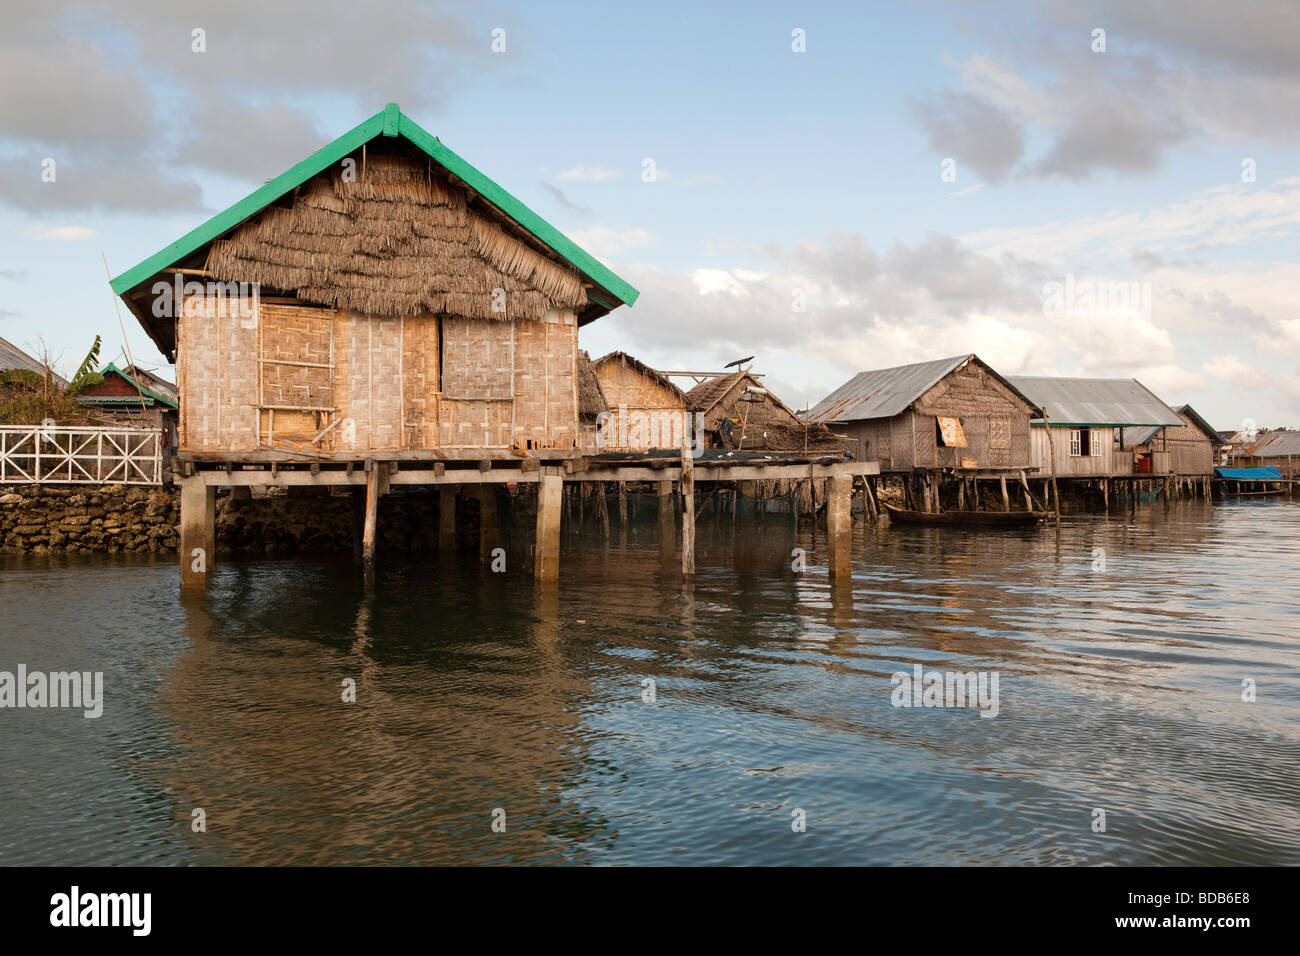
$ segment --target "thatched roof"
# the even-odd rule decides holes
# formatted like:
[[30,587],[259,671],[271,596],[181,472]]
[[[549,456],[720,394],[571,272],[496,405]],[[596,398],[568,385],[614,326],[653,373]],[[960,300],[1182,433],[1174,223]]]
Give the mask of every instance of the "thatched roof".
[[707,413],[728,393],[741,377],[749,376],[754,385],[760,384],[745,372],[736,372],[712,377],[696,385],[686,393],[688,408],[701,413]]
[[600,357],[592,362],[593,368],[598,369],[603,365],[609,362],[620,361],[664,387],[685,403],[687,399],[686,394],[667,377],[659,371],[649,366],[627,353],[620,351],[614,351]]
[[580,418],[595,420],[601,413],[609,410],[606,398],[593,368],[591,360],[587,351],[579,350],[577,358],[578,386],[578,406]]
[[[165,356],[174,357],[177,327],[171,311],[158,311],[156,282],[205,270],[210,256],[226,281],[276,280],[265,284],[262,294],[290,293],[313,303],[346,304],[381,315],[440,308],[465,316],[501,317],[481,302],[494,287],[507,291],[505,317],[537,317],[546,301],[575,310],[582,326],[639,297],[636,289],[401,111],[396,103],[390,104],[220,213],[111,280],[111,284]],[[429,192],[454,189],[450,203],[422,193],[408,180],[378,180],[378,156],[408,155]],[[353,244],[336,241],[351,236],[349,212],[358,212],[367,221]],[[459,266],[449,282],[427,281],[430,267]],[[354,189],[340,191],[334,180],[345,167],[356,172]],[[234,275],[246,253],[258,266],[254,276]],[[215,252],[211,245],[226,240],[238,245]],[[409,264],[403,257],[414,248],[417,261]]]
[[210,247],[205,268],[219,281],[259,282],[264,287],[288,291],[307,302],[385,317],[425,312],[491,319],[541,319],[549,309],[579,309],[588,299],[578,274],[541,255],[469,208],[465,189],[454,187],[427,158],[372,154],[354,181],[345,181],[341,166],[308,181],[289,207],[272,206]]

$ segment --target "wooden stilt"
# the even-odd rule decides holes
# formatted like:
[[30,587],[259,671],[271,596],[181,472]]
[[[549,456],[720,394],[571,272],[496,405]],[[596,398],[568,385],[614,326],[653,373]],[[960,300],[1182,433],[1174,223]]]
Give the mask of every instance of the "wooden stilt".
[[487,564],[491,559],[492,551],[498,547],[499,540],[497,488],[494,484],[480,484],[477,496],[480,504],[480,522],[479,545],[480,560]]
[[540,582],[554,582],[558,580],[561,514],[564,500],[563,481],[558,469],[542,469],[538,484],[538,501],[534,561],[535,578]]
[[687,584],[693,583],[695,572],[695,506],[693,461],[690,437],[687,429],[683,429],[683,438],[680,485],[683,505],[682,516],[682,572],[683,582]]
[[1001,475],[999,479],[1004,512],[1009,512],[1010,508],[1008,490],[1005,475]]
[[209,575],[215,568],[215,486],[208,485],[201,475],[192,475],[181,480],[179,560],[180,558],[180,586],[182,590],[201,589],[206,587]]
[[442,485],[439,490],[439,530],[438,545],[440,551],[450,551],[456,548],[456,523],[457,489],[455,485]]
[[608,540],[610,532],[610,525],[606,492],[606,483],[597,481],[594,486],[596,496],[595,503],[597,516],[600,522],[602,538]]
[[675,523],[673,489],[673,483],[669,480],[657,482],[657,492],[658,512],[661,541],[661,548],[671,548],[675,535]]
[[366,475],[366,497],[362,544],[362,559],[364,580],[367,587],[372,586],[374,582],[378,505],[386,463],[373,461],[368,461]]
[[852,478],[847,475],[837,475],[829,479],[827,503],[827,520],[830,551],[830,574],[832,578],[847,579],[851,576],[851,504]]

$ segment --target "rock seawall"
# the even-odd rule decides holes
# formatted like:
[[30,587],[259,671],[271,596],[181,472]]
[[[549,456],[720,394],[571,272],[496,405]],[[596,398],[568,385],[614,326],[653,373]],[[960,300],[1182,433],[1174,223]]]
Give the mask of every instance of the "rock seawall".
[[[112,485],[0,485],[0,553],[12,554],[173,552],[179,547],[179,489],[173,486],[151,487]],[[327,488],[276,490],[254,496],[226,491],[218,495],[216,506],[218,552],[280,556],[297,554],[353,551],[362,496],[356,493],[330,494]],[[379,550],[412,553],[438,550],[438,496],[434,494],[394,494],[381,501],[377,533]],[[462,496],[457,512],[457,546],[477,547],[480,523],[479,502],[471,496]],[[517,496],[502,492],[498,497],[500,526],[510,529]]]
[[0,551],[7,553],[129,553],[174,551],[178,544],[177,524],[179,517],[178,496],[174,489],[116,485],[70,486],[22,485],[0,487]]

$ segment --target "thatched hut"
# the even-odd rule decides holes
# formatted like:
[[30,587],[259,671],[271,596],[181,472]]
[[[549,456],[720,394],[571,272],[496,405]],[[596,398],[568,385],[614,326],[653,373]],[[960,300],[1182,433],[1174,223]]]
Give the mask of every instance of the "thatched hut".
[[625,352],[615,351],[593,360],[592,367],[608,405],[609,414],[601,428],[602,449],[609,451],[640,451],[655,448],[680,448],[681,432],[687,403],[685,393],[660,372]]
[[490,457],[493,452],[577,448],[581,445],[577,328],[637,299],[637,291],[391,105],[194,231],[111,282],[159,348],[177,363],[181,457],[233,460],[357,459],[436,452],[439,457]]
[[687,392],[688,408],[698,415],[698,426],[705,430],[707,447],[755,451],[806,452],[844,452],[850,450],[848,443],[838,437],[823,423],[800,418],[748,370],[708,377]]

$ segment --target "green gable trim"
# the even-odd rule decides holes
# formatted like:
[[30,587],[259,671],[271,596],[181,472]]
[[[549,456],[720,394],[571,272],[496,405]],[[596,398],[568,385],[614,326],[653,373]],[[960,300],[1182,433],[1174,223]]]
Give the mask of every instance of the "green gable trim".
[[[111,362],[101,370],[100,374],[106,376],[111,373],[116,374],[138,389],[143,395],[174,409],[179,409],[178,402],[154,392],[140,384],[136,379]],[[116,400],[110,397],[97,399],[93,396],[85,396],[85,400],[104,402]],[[127,402],[138,402],[139,398],[124,397]]]
[[[640,293],[516,198],[406,116],[400,115],[400,131],[402,135],[492,203],[564,258],[613,294],[623,303],[632,306]],[[592,296],[588,297],[602,305],[606,304]]]
[[391,104],[257,190],[150,257],[112,279],[110,284],[114,294],[121,295],[213,240],[220,237],[291,190],[312,178],[377,136],[402,136],[427,154],[580,271],[616,297],[618,301],[611,303],[596,290],[588,290],[589,300],[610,310],[620,304],[632,305],[640,295],[638,291],[496,183],[444,145],[399,110],[397,104]]
[[120,295],[233,228],[283,195],[343,158],[382,131],[384,114],[379,112],[249,195],[171,244],[115,278],[110,283],[113,293]]

